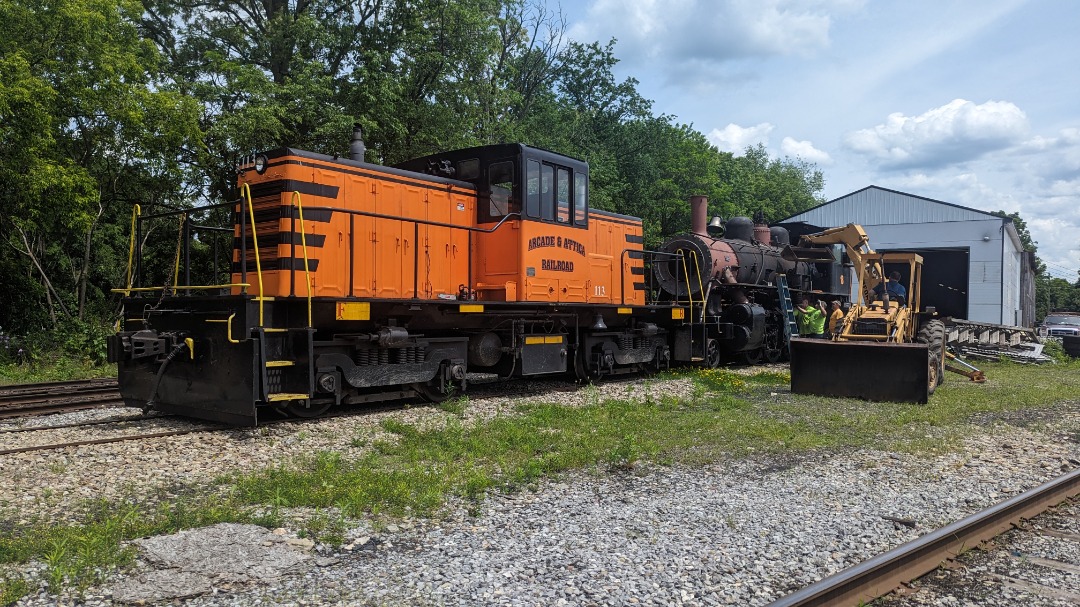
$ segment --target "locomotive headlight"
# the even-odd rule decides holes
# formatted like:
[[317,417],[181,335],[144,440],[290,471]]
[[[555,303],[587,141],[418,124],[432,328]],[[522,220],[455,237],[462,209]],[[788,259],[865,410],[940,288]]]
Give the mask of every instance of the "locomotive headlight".
[[254,162],[254,166],[257,173],[261,175],[266,171],[268,164],[268,160],[267,156],[263,154],[260,154],[255,157]]

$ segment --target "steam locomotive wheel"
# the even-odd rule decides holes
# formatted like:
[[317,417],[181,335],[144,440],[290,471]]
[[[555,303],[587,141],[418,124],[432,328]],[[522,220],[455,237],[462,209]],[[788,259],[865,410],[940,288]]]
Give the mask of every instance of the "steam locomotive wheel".
[[762,352],[764,358],[769,364],[779,362],[783,356],[783,337],[781,328],[775,325],[769,326],[767,324]]
[[745,363],[749,365],[755,365],[760,364],[763,359],[763,349],[756,349],[743,352],[743,358]]
[[313,402],[309,400],[291,400],[285,405],[285,410],[290,416],[298,418],[313,418],[321,416],[329,410],[333,403],[331,402]]

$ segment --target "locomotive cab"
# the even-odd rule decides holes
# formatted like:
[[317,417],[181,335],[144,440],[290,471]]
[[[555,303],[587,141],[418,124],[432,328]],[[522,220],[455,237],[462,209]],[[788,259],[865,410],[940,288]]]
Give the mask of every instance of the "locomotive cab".
[[396,168],[467,182],[476,186],[477,198],[475,222],[480,231],[475,234],[474,282],[470,296],[482,301],[568,302],[643,305],[646,297],[640,279],[644,268],[639,256],[625,253],[641,252],[643,241],[641,219],[589,208],[588,163],[539,148],[518,144],[499,144],[430,155],[398,164]]

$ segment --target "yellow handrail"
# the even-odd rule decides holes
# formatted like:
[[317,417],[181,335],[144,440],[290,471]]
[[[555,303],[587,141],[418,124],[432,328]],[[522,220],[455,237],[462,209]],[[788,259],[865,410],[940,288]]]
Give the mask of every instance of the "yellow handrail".
[[302,201],[300,192],[294,190],[293,198],[298,208],[299,214],[304,261],[305,281],[305,288],[307,296],[307,320],[309,329],[312,325],[312,298],[308,251],[306,245],[306,228],[303,215]]
[[136,243],[136,228],[138,219],[141,215],[141,206],[136,203],[133,207],[130,232],[131,234],[130,240],[127,273],[126,290],[123,290],[126,297],[129,294],[133,284],[133,259]]
[[698,279],[699,287],[699,291],[703,297],[702,301],[703,309],[705,302],[705,291],[703,283],[701,278],[702,274],[702,269],[698,257],[696,250],[691,252],[693,260],[695,265],[696,275]]
[[230,343],[237,344],[241,342],[234,338],[232,332],[233,320],[237,314],[233,313],[226,319],[207,319],[206,323],[226,323],[227,339]]
[[681,248],[678,252],[681,259],[684,272],[684,276],[687,286],[687,292],[689,307],[689,312],[690,318],[693,318],[693,300],[692,296],[688,270],[688,265],[686,262],[686,257]]
[[[250,186],[247,182],[241,185],[241,195],[246,198],[251,225],[252,233],[253,245],[259,289],[259,325],[261,328],[264,324],[264,298],[265,296],[261,271],[261,264],[259,254],[259,249],[257,239],[257,232]],[[244,263],[243,258],[239,262]]]
[[[240,287],[249,287],[251,283],[231,283],[229,284],[207,285],[188,285],[175,287],[175,290],[190,290],[213,289],[218,289]],[[115,293],[126,293],[161,291],[167,287],[143,287],[141,288],[115,289],[111,289],[110,292]]]
[[186,220],[187,214],[182,212],[179,216],[178,236],[176,253],[174,265],[174,279],[172,285],[173,290],[175,290],[178,284],[180,261],[184,238],[184,227]]

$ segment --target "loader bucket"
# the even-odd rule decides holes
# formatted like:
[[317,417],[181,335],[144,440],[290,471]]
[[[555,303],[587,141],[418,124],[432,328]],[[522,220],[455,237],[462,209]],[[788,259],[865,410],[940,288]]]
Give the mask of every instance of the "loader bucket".
[[824,340],[792,337],[790,348],[791,392],[799,394],[858,398],[874,401],[927,403],[929,391],[929,351],[926,344],[914,343],[910,344]]

